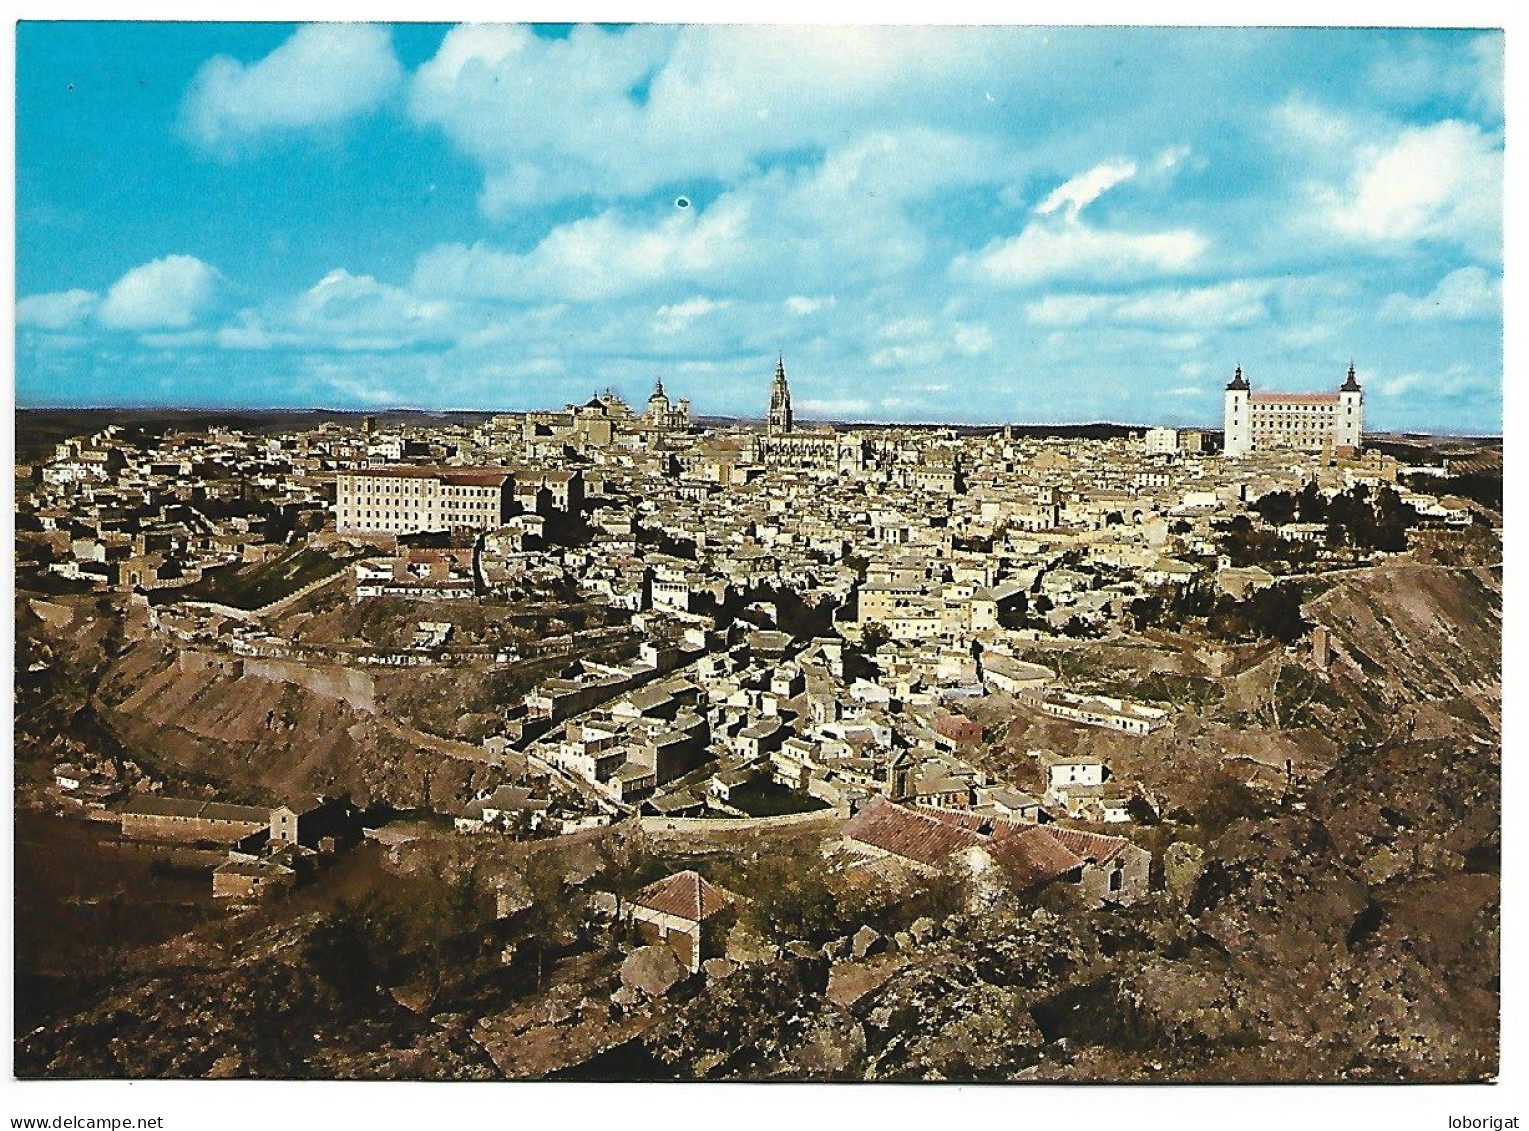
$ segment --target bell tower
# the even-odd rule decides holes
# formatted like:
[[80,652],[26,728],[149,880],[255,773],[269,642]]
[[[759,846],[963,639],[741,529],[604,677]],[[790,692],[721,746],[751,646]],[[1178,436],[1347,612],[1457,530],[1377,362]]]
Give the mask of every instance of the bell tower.
[[1247,455],[1252,449],[1252,426],[1249,384],[1238,366],[1231,382],[1226,386],[1224,406],[1224,453],[1226,457],[1237,458]]
[[772,386],[770,404],[766,424],[766,434],[773,436],[786,435],[792,431],[793,417],[790,392],[788,387],[782,356],[778,362]]
[[1355,367],[1352,361],[1348,369],[1346,381],[1340,386],[1339,403],[1335,440],[1338,447],[1359,450],[1362,446],[1363,424],[1363,390],[1357,379]]

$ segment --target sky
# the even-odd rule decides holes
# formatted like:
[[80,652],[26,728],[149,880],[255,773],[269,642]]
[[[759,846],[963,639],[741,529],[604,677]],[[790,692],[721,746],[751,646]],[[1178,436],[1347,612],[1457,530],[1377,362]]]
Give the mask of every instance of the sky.
[[1371,428],[1494,434],[1502,430],[1503,36],[1466,30],[947,27],[21,23],[17,31],[16,394],[18,406],[548,408],[612,387],[640,407],[657,379],[700,414],[763,416],[777,357],[784,356],[798,418],[869,421],[1070,422],[1220,426],[1223,387],[1239,364],[1256,390],[1333,391],[1355,363]]

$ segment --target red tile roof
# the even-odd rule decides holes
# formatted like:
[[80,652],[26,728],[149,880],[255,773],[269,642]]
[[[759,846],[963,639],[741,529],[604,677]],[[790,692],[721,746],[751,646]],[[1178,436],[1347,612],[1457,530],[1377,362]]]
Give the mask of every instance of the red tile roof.
[[1118,856],[1129,842],[1122,838],[1055,826],[1046,826],[1046,831],[1069,851],[1081,858],[1103,864]]
[[956,851],[980,842],[980,838],[975,832],[892,803],[880,795],[875,795],[845,826],[843,836],[930,867],[938,867]]
[[1117,857],[1129,842],[1120,838],[988,815],[937,809],[920,809],[897,805],[879,795],[871,799],[844,828],[844,837],[928,867],[939,867],[955,852],[975,845],[983,848],[1021,890],[1037,887],[1068,874],[1089,862],[1101,865]]
[[633,898],[633,904],[697,922],[710,918],[729,905],[730,901],[723,892],[709,883],[695,871],[687,870],[672,875],[645,888]]
[[1332,404],[1341,402],[1338,393],[1257,393],[1250,395],[1250,402],[1254,404],[1292,404],[1313,403]]
[[1049,826],[1034,825],[1005,836],[996,836],[984,847],[1020,890],[1026,890],[1046,884],[1081,867],[1085,862],[1052,836]]

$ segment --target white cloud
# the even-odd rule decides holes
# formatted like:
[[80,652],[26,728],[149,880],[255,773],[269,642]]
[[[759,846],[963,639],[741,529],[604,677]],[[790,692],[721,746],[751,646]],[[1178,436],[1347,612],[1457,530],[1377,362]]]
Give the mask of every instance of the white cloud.
[[766,155],[833,148],[873,126],[896,133],[918,123],[968,132],[983,76],[1007,87],[1020,80],[1014,66],[1039,37],[1029,29],[896,28],[809,26],[730,27],[640,25],[622,30],[582,25],[560,40],[536,35],[526,28],[466,26],[448,31],[435,57],[418,69],[410,86],[410,110],[417,123],[439,126],[456,146],[479,162],[486,174],[481,205],[491,215],[503,215],[520,205],[591,195],[605,200],[700,178],[731,180],[753,173]]
[[1189,323],[1197,325],[1240,326],[1263,320],[1269,315],[1263,300],[1270,288],[1266,283],[1247,281],[1233,281],[1223,284],[1199,288],[1155,290],[1126,299],[1116,310],[1114,316],[1117,321],[1147,325]]
[[1082,209],[1100,197],[1106,191],[1136,175],[1137,167],[1135,162],[1101,164],[1059,185],[1036,207],[1037,214],[1048,215],[1064,209],[1063,214],[1068,221],[1076,221]]
[[1272,287],[1262,281],[1236,280],[1211,286],[1179,289],[1161,288],[1126,294],[1055,294],[1025,305],[1026,318],[1033,324],[1052,326],[1076,326],[1093,320],[1144,326],[1241,326],[1264,320],[1269,313],[1264,300]]
[[1423,240],[1455,241],[1475,256],[1494,262],[1500,260],[1503,155],[1500,143],[1471,122],[1447,120],[1427,126],[1405,128],[1387,143],[1362,146],[1346,186],[1319,186],[1314,193],[1328,226],[1346,237],[1380,243],[1408,244]]
[[263,59],[247,65],[227,56],[216,56],[202,65],[188,90],[183,107],[183,126],[193,140],[207,147],[223,147],[273,131],[335,124],[375,108],[397,88],[403,76],[387,29],[367,24],[316,24],[300,27],[288,40]]
[[[1146,275],[1176,272],[1195,264],[1208,245],[1204,237],[1190,229],[1138,232],[1093,227],[1080,220],[1081,211],[1115,186],[1137,175],[1138,165],[1132,161],[1099,164],[1057,186],[1033,211],[1043,219],[1033,220],[1016,236],[994,239],[978,253],[958,256],[951,264],[952,275],[998,286],[1026,287],[1049,279],[1077,278],[1098,281],[1121,281]],[[1163,152],[1151,168],[1153,173],[1167,172],[1190,152],[1186,145]]]
[[[904,208],[909,196],[974,175],[959,158],[963,146],[949,138],[916,131],[906,136],[880,132],[847,142],[815,164],[750,177],[706,205],[680,210],[664,206],[610,208],[555,227],[527,252],[511,252],[486,243],[442,245],[423,254],[416,263],[414,286],[419,293],[521,301],[560,300],[588,303],[653,291],[657,299],[675,301],[679,287],[786,301],[793,313],[806,313],[829,301],[809,294],[864,283],[882,284],[921,262],[928,253],[929,237]],[[914,155],[906,177],[896,175],[903,155]]]
[[1396,375],[1379,374],[1369,382],[1387,398],[1400,398],[1411,393],[1424,393],[1430,397],[1456,398],[1501,392],[1500,376],[1496,373],[1485,372],[1461,362],[1456,362],[1441,370],[1427,371],[1414,370]]
[[894,339],[927,338],[931,332],[931,324],[926,318],[904,317],[893,321],[882,326],[877,333],[880,338]]
[[1192,147],[1187,143],[1167,148],[1158,154],[1152,164],[1152,172],[1159,174],[1169,172],[1191,155]]
[[988,352],[994,344],[994,336],[986,325],[956,324],[953,334],[953,344],[956,352],[966,356],[977,356]]
[[646,225],[615,210],[556,227],[532,250],[523,254],[503,252],[484,244],[439,246],[423,254],[416,265],[413,284],[420,293],[466,295],[507,299],[554,298],[588,301],[632,293],[663,282],[696,281],[711,276],[739,258],[748,208],[742,201],[723,199],[703,212],[694,209],[670,215],[656,225]]
[[1399,292],[1389,295],[1381,306],[1381,318],[1387,321],[1467,321],[1500,317],[1502,310],[1501,280],[1477,266],[1466,266],[1444,276],[1429,294],[1417,299]]
[[795,408],[798,415],[813,418],[844,418],[866,413],[871,407],[869,400],[856,398],[822,399],[809,399],[797,401]]
[[171,255],[131,269],[110,287],[97,313],[98,320],[108,327],[133,330],[177,329],[186,328],[213,303],[221,276],[214,268],[192,256]]
[[1476,66],[1477,85],[1476,92],[1476,102],[1489,113],[1501,116],[1504,109],[1504,71],[1505,61],[1503,32],[1491,31],[1483,34],[1473,41],[1472,52]]
[[995,343],[994,336],[985,324],[956,322],[945,328],[937,328],[925,319],[908,318],[883,326],[876,337],[897,343],[873,350],[867,359],[874,368],[905,368],[930,366],[953,357],[976,357],[988,352]]
[[457,341],[473,331],[459,316],[459,311],[447,300],[419,298],[405,289],[380,282],[372,277],[335,269],[301,294],[261,312],[244,311],[235,324],[219,328],[214,337],[220,347],[239,350],[262,350],[283,347],[298,347],[355,351],[389,350],[423,342]]
[[100,301],[98,294],[82,289],[73,289],[66,291],[35,295],[20,299],[16,305],[16,325],[51,330],[60,330],[78,326],[87,320]]
[[786,298],[785,303],[786,308],[793,314],[800,316],[809,315],[834,305],[836,300],[834,296],[816,297],[797,295],[793,295]]
[[1194,265],[1207,248],[1207,241],[1193,230],[1183,229],[1141,233],[1096,229],[1080,224],[1047,225],[1031,224],[1019,236],[996,240],[974,256],[959,257],[952,266],[957,275],[967,275],[996,286],[1023,287],[1051,279],[1078,278],[1111,281],[1184,270]]
[[1112,296],[1079,294],[1053,294],[1026,305],[1025,312],[1027,319],[1033,324],[1051,326],[1071,326],[1080,325],[1109,311],[1116,301]]
[[450,308],[445,301],[420,299],[400,288],[382,283],[368,275],[354,275],[341,268],[330,272],[300,297],[293,309],[293,322],[301,328],[338,335],[342,340],[359,343],[374,340],[390,342],[419,340],[422,336],[445,336]]
[[714,312],[727,308],[729,304],[726,300],[715,301],[699,296],[680,303],[662,306],[657,310],[653,323],[653,328],[656,333],[668,335],[678,334],[686,329],[697,319]]

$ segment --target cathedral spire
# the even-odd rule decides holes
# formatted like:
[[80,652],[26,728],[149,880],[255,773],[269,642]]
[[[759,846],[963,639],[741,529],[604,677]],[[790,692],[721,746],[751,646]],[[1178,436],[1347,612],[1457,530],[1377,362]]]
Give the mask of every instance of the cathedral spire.
[[784,435],[792,432],[793,418],[790,392],[786,377],[782,355],[779,359],[772,386],[769,410],[766,421],[766,434],[771,435]]

